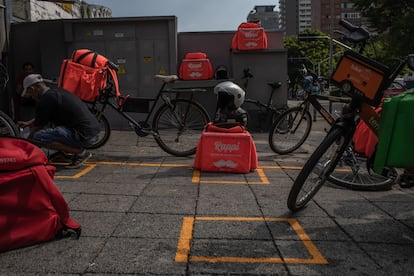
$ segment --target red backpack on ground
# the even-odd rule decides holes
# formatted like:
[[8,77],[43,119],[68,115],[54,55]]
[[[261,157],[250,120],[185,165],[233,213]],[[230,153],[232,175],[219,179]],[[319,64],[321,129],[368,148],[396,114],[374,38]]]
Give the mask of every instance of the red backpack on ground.
[[193,167],[201,171],[210,172],[248,173],[258,168],[258,159],[255,144],[250,134],[244,126],[238,125],[228,128],[217,126],[210,122],[203,131],[198,143]]
[[81,226],[70,217],[67,203],[53,181],[55,167],[46,165],[48,160],[42,150],[25,140],[11,137],[0,137],[0,252],[23,247],[65,236],[73,233],[78,239],[81,231]]
[[63,60],[60,71],[58,86],[63,88],[76,95],[84,101],[89,102],[94,102],[99,94],[101,89],[105,88],[107,84],[108,74],[110,74],[115,86],[116,97],[118,101],[120,96],[119,87],[116,71],[108,65],[109,60],[105,57],[93,51],[86,49],[79,49],[74,51],[71,59],[67,59]]

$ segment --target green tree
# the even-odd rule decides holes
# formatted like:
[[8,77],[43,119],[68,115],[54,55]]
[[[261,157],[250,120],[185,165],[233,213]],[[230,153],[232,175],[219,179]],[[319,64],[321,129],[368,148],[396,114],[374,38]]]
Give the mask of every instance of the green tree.
[[[290,81],[289,90],[296,91],[303,83],[303,77],[300,72],[303,66],[317,75],[328,77],[329,73],[329,63],[328,59],[329,55],[329,40],[328,35],[317,30],[307,29],[298,36],[297,35],[287,36],[284,37],[284,46],[288,51],[288,73]],[[340,49],[335,48],[334,52]]]
[[413,26],[414,2],[413,0],[373,0],[369,1],[363,0],[352,0],[356,8],[361,11],[363,16],[368,18],[370,24],[370,28],[375,28],[383,38],[383,45],[385,53],[389,59],[401,57],[413,52],[414,50],[414,30]]

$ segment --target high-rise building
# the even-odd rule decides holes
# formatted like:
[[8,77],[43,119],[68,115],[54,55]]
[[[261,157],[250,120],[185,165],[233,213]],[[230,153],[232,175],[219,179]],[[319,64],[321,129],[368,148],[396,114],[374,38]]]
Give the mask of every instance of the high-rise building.
[[276,5],[262,5],[260,6],[255,6],[253,10],[249,13],[247,17],[247,21],[252,22],[260,22],[261,26],[266,30],[271,30],[280,29],[280,25],[279,23],[280,19],[279,12],[274,10],[275,6]]
[[[362,17],[360,11],[356,10],[351,0],[279,0],[280,15],[281,21],[281,28],[284,29],[287,35],[299,34],[306,29],[316,29],[326,33],[331,33],[331,22],[333,30],[337,30],[341,28],[338,23],[340,19],[345,19],[356,25],[368,26],[368,22],[366,18]],[[333,16],[332,23],[331,20],[331,16]]]

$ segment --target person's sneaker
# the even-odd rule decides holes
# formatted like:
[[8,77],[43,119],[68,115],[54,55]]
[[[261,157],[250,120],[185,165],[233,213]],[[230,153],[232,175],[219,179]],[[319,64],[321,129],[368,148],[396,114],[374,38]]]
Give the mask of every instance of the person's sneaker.
[[81,167],[83,163],[90,159],[92,157],[92,153],[89,152],[85,150],[80,154],[76,155],[73,156],[72,163],[64,167],[68,169],[75,169]]

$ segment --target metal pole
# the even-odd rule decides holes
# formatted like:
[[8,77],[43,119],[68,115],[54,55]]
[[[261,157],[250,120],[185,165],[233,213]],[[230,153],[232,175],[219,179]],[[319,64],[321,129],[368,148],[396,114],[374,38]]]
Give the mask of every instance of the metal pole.
[[[333,37],[334,19],[334,8],[335,0],[330,0],[330,30],[329,57],[329,76],[331,76],[333,71]],[[333,102],[329,101],[329,112],[332,113],[332,103]]]

